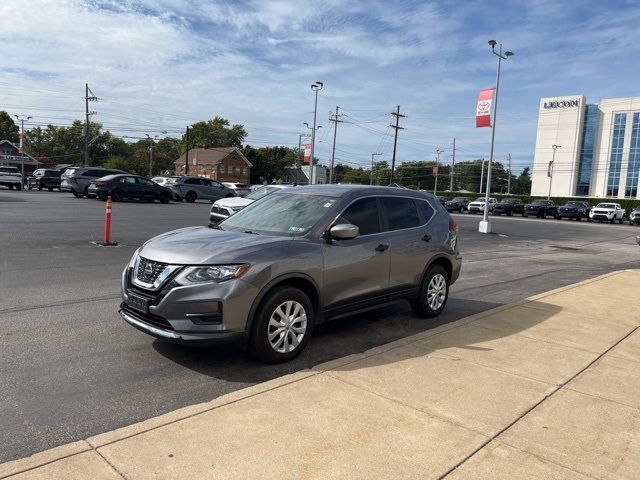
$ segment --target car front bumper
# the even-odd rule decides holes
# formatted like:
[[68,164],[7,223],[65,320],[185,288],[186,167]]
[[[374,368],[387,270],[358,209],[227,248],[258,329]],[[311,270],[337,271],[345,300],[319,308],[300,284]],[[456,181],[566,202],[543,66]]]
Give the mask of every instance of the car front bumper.
[[[201,344],[212,344],[221,341],[239,340],[245,338],[251,308],[259,293],[259,289],[253,285],[240,279],[219,283],[203,283],[191,285],[178,285],[170,277],[162,288],[156,292],[148,291],[135,286],[131,282],[132,269],[128,267],[122,274],[122,302],[119,312],[123,319],[136,328],[152,336],[176,343]],[[145,300],[146,306],[136,305],[136,298]]]

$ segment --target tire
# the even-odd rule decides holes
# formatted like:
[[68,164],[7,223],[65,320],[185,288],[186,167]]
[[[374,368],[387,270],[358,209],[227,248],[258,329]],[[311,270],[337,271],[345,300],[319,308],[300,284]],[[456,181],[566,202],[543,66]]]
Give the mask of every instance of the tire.
[[611,224],[614,224],[615,222],[615,215],[610,221]]
[[62,192],[61,187],[58,187],[58,191],[61,192]]
[[83,194],[75,191],[76,190],[72,191],[73,196],[75,196],[77,198],[82,198],[83,196]]
[[112,191],[110,196],[111,196],[112,201],[115,202],[121,201],[124,197],[124,193],[120,190],[116,189],[117,190]]
[[18,184],[20,185],[16,185],[16,189],[20,191],[21,189],[22,191],[22,184]]
[[42,185],[38,185],[38,190],[41,191],[43,190],[43,186]]
[[546,219],[547,213],[546,215],[546,211],[543,211],[541,214],[541,218],[544,219]]
[[[249,347],[250,353],[260,361],[271,364],[286,362],[294,358],[303,351],[312,334],[314,325],[314,312],[311,302],[305,293],[295,287],[283,286],[274,289],[267,294],[256,311]],[[281,321],[287,322],[286,313],[291,319],[297,310],[298,316],[293,318],[291,323],[281,325]],[[294,339],[298,342],[291,350]],[[295,327],[300,332],[296,335]]]
[[591,217],[587,216],[587,219],[589,223],[592,223],[593,221]]
[[95,195],[90,195],[88,192],[88,185],[84,190],[84,195],[85,197],[90,199],[95,198]]
[[185,196],[185,201],[188,203],[193,203],[195,202],[197,198],[197,194],[195,192],[191,191],[189,191]]
[[511,210],[507,212],[507,216],[512,217],[513,215],[513,210],[512,212]]
[[523,212],[522,215],[522,217],[527,218],[528,218],[528,214]]
[[171,198],[171,195],[168,193],[164,193],[159,196],[159,200],[162,204],[166,204],[170,202]]
[[583,219],[582,218],[581,214],[578,214],[575,219],[575,220],[579,222]]
[[[557,214],[553,217],[557,220],[562,220],[562,218],[558,215]],[[568,217],[570,221],[573,218],[569,217]]]
[[47,187],[48,191],[51,192],[53,191],[53,187]]
[[[448,299],[450,281],[446,271],[441,265],[431,265],[425,274],[419,288],[418,295],[411,303],[412,309],[417,316],[424,318],[432,318],[438,316],[445,307]],[[429,301],[430,294],[432,301]]]
[[9,190],[12,190],[13,189],[13,185],[9,185],[7,186]]
[[622,216],[619,220],[619,224],[623,224],[623,219]]
[[464,210],[462,206],[461,208],[460,206],[459,211],[458,213],[462,214]]

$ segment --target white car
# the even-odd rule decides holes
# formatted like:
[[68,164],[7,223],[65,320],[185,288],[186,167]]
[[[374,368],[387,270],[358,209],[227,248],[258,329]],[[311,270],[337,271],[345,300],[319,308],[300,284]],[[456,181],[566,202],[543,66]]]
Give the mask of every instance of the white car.
[[602,222],[607,221],[614,224],[616,220],[622,225],[625,213],[625,209],[623,209],[619,203],[599,203],[589,211],[588,222],[598,221]]
[[22,190],[22,177],[20,171],[17,167],[4,166],[0,166],[0,185],[6,186],[10,189],[16,188],[18,190]]
[[[479,197],[474,201],[469,203],[467,209],[468,213],[474,214],[477,213],[483,213],[485,208],[485,197]],[[489,212],[491,212],[494,206],[497,202],[496,198],[491,197],[489,200]]]
[[244,197],[233,197],[220,199],[214,202],[211,208],[209,226],[211,227],[216,225],[235,213],[241,210],[255,201],[268,195],[280,189],[289,187],[292,185],[265,185],[253,191]]
[[151,178],[152,181],[162,186],[165,186],[165,184],[167,181],[168,177],[155,177]]
[[243,197],[247,196],[252,190],[250,186],[246,184],[242,183],[230,182],[221,182],[226,186],[234,191],[238,196]]

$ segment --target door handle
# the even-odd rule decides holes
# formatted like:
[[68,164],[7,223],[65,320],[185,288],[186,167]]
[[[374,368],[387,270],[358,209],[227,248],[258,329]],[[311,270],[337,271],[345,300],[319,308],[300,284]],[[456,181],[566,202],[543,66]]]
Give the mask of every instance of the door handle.
[[387,250],[389,247],[389,245],[384,244],[380,244],[374,249],[379,252],[383,252]]
[[432,239],[431,235],[425,234],[422,238],[423,241],[428,242]]

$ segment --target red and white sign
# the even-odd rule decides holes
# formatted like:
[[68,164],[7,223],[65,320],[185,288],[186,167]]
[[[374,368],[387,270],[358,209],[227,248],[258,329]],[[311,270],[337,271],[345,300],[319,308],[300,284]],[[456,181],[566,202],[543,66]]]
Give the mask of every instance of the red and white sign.
[[192,165],[195,166],[197,165],[197,156],[194,156],[192,159]]
[[437,177],[438,175],[438,167],[439,166],[435,165],[432,168],[432,176]]
[[305,144],[304,147],[304,157],[303,162],[306,164],[310,163],[311,153],[311,144]]
[[548,168],[547,176],[550,177],[552,177],[553,171],[553,161],[549,161]]
[[22,154],[23,152],[23,134],[21,133],[19,133],[19,146],[18,153]]
[[476,122],[476,128],[485,127],[491,127],[491,111],[494,93],[496,88],[490,87],[480,91],[477,103]]

